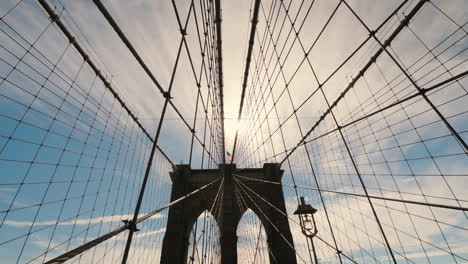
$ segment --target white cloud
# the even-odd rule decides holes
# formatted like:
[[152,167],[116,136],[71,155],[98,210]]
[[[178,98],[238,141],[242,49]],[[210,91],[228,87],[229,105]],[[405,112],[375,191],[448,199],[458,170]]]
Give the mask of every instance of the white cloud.
[[[57,221],[45,221],[35,222],[34,221],[34,226],[42,226],[57,225],[55,224],[62,225],[84,225],[101,223],[120,222],[123,220],[133,219],[133,215],[113,215],[109,216],[90,218],[83,218],[61,222],[57,223]],[[33,222],[29,221],[6,220],[3,224],[16,227],[27,227],[32,226]],[[166,216],[161,214],[157,214],[149,219],[156,219],[161,218]],[[140,214],[139,217],[144,216],[143,214]]]
[[[421,175],[429,174],[467,174],[466,155],[459,160],[430,159],[430,155],[446,152],[442,145],[451,143],[432,144],[427,152],[418,142],[419,138],[403,111],[393,114],[388,112],[344,129],[345,136],[351,144],[351,150],[370,192],[376,195],[399,198],[398,190],[413,194],[402,194],[403,198],[423,201],[422,192],[429,195],[453,198],[466,199],[467,181],[462,177],[426,177]],[[94,6],[84,1],[63,1],[96,51],[92,57],[103,71],[112,76],[112,83],[138,117],[150,118],[142,121],[153,136],[161,112],[162,97]],[[105,3],[138,51],[164,87],[168,87],[180,35],[171,3],[162,1],[125,1],[113,0]],[[223,1],[223,31],[225,87],[225,112],[227,117],[237,117],[244,58],[243,50],[248,39],[249,1]],[[366,203],[327,193],[326,201],[339,245],[356,256],[364,251],[383,250],[383,245],[372,240],[371,236],[382,242],[375,221],[359,214],[373,216]],[[255,149],[292,111],[287,93],[277,104],[279,121],[275,111],[269,114],[269,120],[260,127],[256,124],[241,134],[237,157],[253,156],[238,166],[247,166],[278,153],[295,145],[301,137],[294,118],[283,126],[284,145],[279,130],[260,150]],[[307,145],[321,187],[341,191],[362,191],[339,134],[335,133]],[[342,4],[339,10],[340,15],[331,22],[330,29],[309,56],[322,81],[367,34]],[[369,88],[364,81],[360,80],[339,105],[336,114],[339,122],[349,121],[376,109],[376,102],[364,101],[386,91],[388,96],[377,100],[382,106],[394,101],[402,95],[392,96],[383,78],[374,66],[365,75]],[[456,237],[457,230],[441,223],[441,231],[433,221],[414,217],[376,206],[382,222],[391,226],[393,221],[398,229],[416,236],[413,221],[422,240],[439,244],[441,232],[447,235],[455,253],[466,251],[466,244],[455,244],[450,238]],[[174,84],[173,99],[187,120],[194,117],[194,81],[184,53]],[[428,44],[433,45],[450,31],[455,25],[447,26],[450,22],[428,5],[411,25]],[[168,120],[163,127],[160,142],[173,161],[188,160],[187,150],[190,142],[187,130],[179,120]],[[300,36],[307,49],[338,1],[317,1]],[[348,1],[373,29],[400,1],[374,2]],[[392,44],[393,51],[400,55],[403,65],[408,67],[424,50],[408,31],[404,31]],[[309,67],[304,64],[290,86],[292,100],[296,107],[315,89],[316,84]],[[298,112],[304,134],[327,108],[321,94],[317,93]],[[32,31],[47,21],[47,16],[28,6],[9,19],[23,32]],[[304,185],[316,187],[303,147],[290,158],[293,174]],[[356,75],[358,67],[346,66],[324,89],[327,97],[331,102],[338,97],[352,76]],[[434,115],[422,113],[428,109],[423,102],[413,100],[403,105],[415,124],[427,124],[436,119]],[[378,61],[394,91],[401,91],[405,85],[392,80],[400,73],[385,54]],[[58,224],[66,226],[118,222],[132,215],[117,215],[66,221]],[[65,44],[56,31],[38,46],[54,59]],[[433,210],[436,220],[461,226],[467,223],[464,214],[444,210]],[[302,193],[320,206],[318,216],[321,228],[320,234],[328,243],[332,241],[317,193],[312,191]],[[434,1],[460,24],[464,22],[463,0],[456,4]],[[294,50],[284,65],[287,79],[304,55],[296,42]],[[420,258],[420,242],[399,232],[405,249],[411,249],[407,258]],[[438,93],[431,95],[430,99],[440,103],[453,99],[461,91],[456,87],[449,87]],[[440,124],[416,129],[421,138],[434,137],[448,131]],[[268,111],[284,86],[281,75],[273,89],[274,95],[263,99]],[[189,27],[188,38],[194,61],[199,62],[195,29]],[[327,117],[309,138],[319,136],[335,127],[333,120]],[[226,144],[229,151],[237,125],[235,121],[226,120]],[[291,222],[291,228],[302,255],[307,256],[303,239],[297,226]],[[432,213],[426,207],[408,206],[411,213],[433,219]],[[396,251],[401,252],[396,231],[384,226]],[[397,162],[415,154],[420,157],[425,153],[424,164]],[[29,227],[33,222],[8,220],[3,224],[13,227]],[[168,175],[157,175],[151,178],[156,185],[168,186]],[[446,114],[454,114],[466,109],[463,104],[454,106],[450,104],[444,110]],[[418,72],[416,66],[409,70],[416,78],[420,77],[435,65],[430,64]],[[361,52],[349,64],[361,66],[369,53]],[[271,88],[264,84],[246,98],[253,104],[262,88],[267,91]],[[71,57],[62,67],[70,75],[77,61]],[[411,174],[408,169],[418,169],[415,177],[387,177],[382,174]],[[134,236],[140,238],[163,233],[163,228]],[[333,250],[322,250],[320,255],[324,260],[333,256]],[[35,222],[35,226],[56,225],[56,220]],[[245,228],[252,229],[255,225],[239,226],[240,237],[245,239]],[[177,1],[181,14],[187,12],[187,3]],[[283,181],[290,182],[289,164],[284,163],[286,171]],[[265,22],[261,13],[258,33],[263,34]],[[446,64],[453,65],[464,60],[464,54]],[[448,203],[447,199],[428,197],[428,201]],[[445,254],[440,249],[428,252],[431,257]],[[388,202],[388,206],[405,211],[405,206]],[[142,247],[138,249],[145,255],[156,249]],[[364,49],[375,52],[376,46],[374,41]],[[295,199],[288,199],[288,210],[295,207]],[[426,83],[435,74],[429,74],[418,82]],[[394,137],[389,135],[406,129],[411,131]],[[112,101],[109,95],[101,105],[109,105]],[[299,2],[293,2],[291,10],[292,15]],[[398,20],[392,20],[390,30],[394,29]],[[449,58],[449,53],[440,55],[441,60]],[[269,70],[270,77],[275,77],[278,72]],[[257,114],[256,118],[267,116],[264,111]],[[167,116],[174,119],[175,115],[170,109]],[[454,124],[467,122],[465,116]],[[397,147],[408,142],[415,143],[404,147]],[[384,121],[395,124],[389,129]],[[93,90],[93,96],[99,98],[100,94]],[[241,252],[249,249],[240,244]],[[270,3],[262,1],[266,10]],[[44,245],[42,241],[34,241],[39,246]],[[286,19],[286,31],[291,27]],[[283,9],[279,19],[285,18]],[[249,124],[249,120],[242,120],[242,124]],[[461,64],[454,73],[467,64]],[[258,60],[258,43],[255,56]],[[374,203],[385,206],[380,200]],[[43,21],[35,24],[29,21]]]

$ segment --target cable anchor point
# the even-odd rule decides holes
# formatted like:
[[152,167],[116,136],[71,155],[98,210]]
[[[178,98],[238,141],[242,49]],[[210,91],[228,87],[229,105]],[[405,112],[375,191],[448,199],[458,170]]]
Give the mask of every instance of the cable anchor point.
[[123,223],[127,226],[126,229],[128,229],[134,232],[137,232],[141,230],[139,229],[138,229],[135,222],[132,221],[134,220],[122,220]]

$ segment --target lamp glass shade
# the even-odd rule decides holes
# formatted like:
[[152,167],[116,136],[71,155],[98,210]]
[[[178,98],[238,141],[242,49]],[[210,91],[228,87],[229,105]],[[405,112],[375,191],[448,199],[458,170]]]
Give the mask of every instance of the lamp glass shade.
[[301,202],[298,206],[297,210],[293,213],[299,216],[300,220],[300,224],[302,231],[303,234],[309,237],[314,237],[317,233],[317,228],[316,230],[314,215],[317,211],[316,209],[309,205],[305,203],[304,197],[300,197]]
[[312,222],[310,215],[304,215],[304,226],[306,230],[312,230],[313,227]]
[[306,214],[305,215],[301,215],[302,219],[303,227],[303,231],[308,235],[314,234],[313,233],[313,228],[314,230],[313,222],[311,216],[312,215]]

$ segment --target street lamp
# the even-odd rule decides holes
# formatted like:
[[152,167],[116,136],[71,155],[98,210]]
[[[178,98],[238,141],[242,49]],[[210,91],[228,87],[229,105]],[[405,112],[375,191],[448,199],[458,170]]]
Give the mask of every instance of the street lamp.
[[302,204],[299,204],[297,209],[294,213],[295,215],[299,215],[300,223],[302,231],[303,234],[309,238],[315,237],[314,236],[318,233],[315,221],[314,214],[318,211],[310,205],[305,203],[304,197],[300,197],[301,203]]
[[305,203],[304,197],[300,197],[301,204],[299,204],[297,209],[294,213],[294,214],[299,216],[300,224],[302,232],[306,237],[310,239],[313,252],[314,256],[315,263],[318,264],[318,260],[315,249],[313,241],[313,238],[318,232],[314,216],[314,214],[318,211],[310,205]]

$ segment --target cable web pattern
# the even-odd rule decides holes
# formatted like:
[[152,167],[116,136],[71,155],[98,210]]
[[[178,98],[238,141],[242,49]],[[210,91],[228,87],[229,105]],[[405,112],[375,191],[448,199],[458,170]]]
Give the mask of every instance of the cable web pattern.
[[[9,0],[0,2],[0,251],[4,263],[159,263],[170,209],[182,208],[191,201],[209,201],[208,206],[188,228],[187,239],[187,263],[222,263],[223,238],[226,197],[232,195],[237,209],[243,214],[236,231],[237,263],[281,263],[275,256],[291,251],[298,263],[468,263],[468,247],[468,113],[468,17],[466,1],[418,0],[364,1],[350,0],[257,0],[233,2],[211,0],[129,1]],[[174,193],[177,169],[186,167],[213,180],[177,197]],[[294,213],[302,197],[317,210],[315,217],[318,234],[310,240],[301,231],[301,222]],[[278,181],[246,177],[246,170],[264,168],[265,163],[277,163],[284,172]],[[283,189],[286,211],[266,193],[251,186],[271,186]],[[282,252],[271,252],[272,232],[285,242]],[[289,223],[291,234],[282,233],[278,213]],[[227,163],[235,163],[237,170],[223,175],[221,170],[230,168]],[[222,10],[233,26],[224,24]],[[238,73],[240,81],[231,77]]]
[[[320,263],[461,263],[467,262],[466,229],[468,224],[466,187],[467,139],[467,22],[466,12],[458,12],[451,3],[440,1],[394,1],[364,4],[357,1],[258,1],[258,15],[253,8],[250,39],[247,53],[239,119],[239,129],[233,146],[235,163],[240,167],[258,167],[267,162],[281,163],[284,173],[282,184],[299,262],[314,263],[314,246]],[[301,195],[318,210],[316,217],[318,233],[313,246],[300,232],[297,217],[292,215]],[[250,179],[236,176],[239,188]],[[250,247],[255,247],[258,237],[251,235]]]
[[[61,1],[24,1],[5,1],[0,4],[0,71],[0,162],[1,166],[0,253],[8,263],[43,263],[60,256],[72,263],[152,263],[159,261],[161,244],[165,229],[171,192],[169,175],[177,149],[184,151],[184,160],[196,168],[214,168],[224,160],[222,97],[220,58],[218,53],[214,2],[172,2],[165,6],[167,12],[171,12],[178,44],[168,62],[171,66],[167,74],[159,80],[139,51],[142,47],[133,47],[132,41],[119,26],[122,21],[116,20],[100,1],[76,3]],[[104,28],[102,41],[113,41],[120,61],[110,61],[103,53],[102,45],[83,26],[79,10],[82,6],[95,8],[94,21]],[[153,109],[145,109],[135,104],[134,92],[151,94]],[[115,69],[115,65],[126,63],[134,69],[127,74],[138,76],[131,83]],[[179,138],[169,137],[175,128],[179,130]]]

